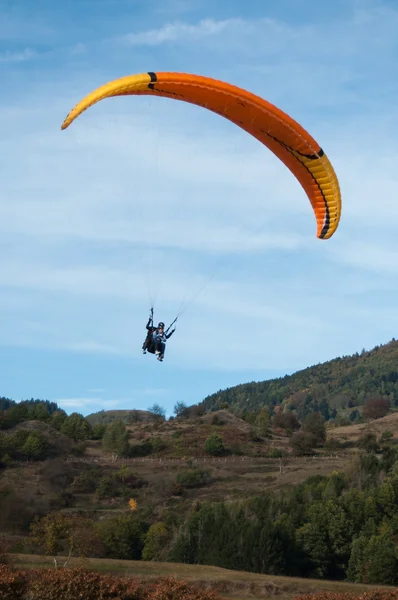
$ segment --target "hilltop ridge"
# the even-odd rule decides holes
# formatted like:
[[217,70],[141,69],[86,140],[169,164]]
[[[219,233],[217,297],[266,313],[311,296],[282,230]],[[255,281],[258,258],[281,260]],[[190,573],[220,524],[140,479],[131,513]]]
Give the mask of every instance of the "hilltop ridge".
[[245,383],[213,393],[205,398],[201,404],[205,412],[216,410],[222,405],[226,405],[237,414],[247,411],[256,411],[263,407],[273,410],[277,405],[296,411],[298,418],[302,418],[312,412],[320,412],[326,420],[336,417],[337,413],[363,405],[368,398],[374,396],[384,396],[388,398],[392,406],[398,406],[398,341],[393,338],[389,343],[376,346],[372,350],[336,358],[329,361],[308,367],[291,375],[258,382]]

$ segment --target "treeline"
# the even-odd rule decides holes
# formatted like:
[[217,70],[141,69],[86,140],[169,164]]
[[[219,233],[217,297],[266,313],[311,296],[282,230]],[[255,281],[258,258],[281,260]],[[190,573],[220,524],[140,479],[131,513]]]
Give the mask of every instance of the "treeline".
[[[0,467],[9,465],[13,460],[44,460],[61,454],[70,453],[80,455],[84,453],[85,449],[84,442],[89,439],[101,439],[107,427],[99,425],[92,427],[85,417],[77,412],[70,415],[58,407],[56,403],[39,400],[29,400],[16,403],[7,404],[8,400],[3,398],[3,408],[0,412]],[[23,423],[33,421],[44,423],[68,437],[71,441],[77,443],[65,447],[60,440],[51,435],[51,431],[31,428],[24,429]]]
[[295,410],[299,419],[312,412],[320,412],[326,420],[334,419],[341,410],[361,406],[370,396],[382,396],[387,398],[393,406],[398,406],[398,342],[394,339],[387,344],[379,346],[368,352],[364,350],[351,356],[340,357],[322,364],[311,366],[292,375],[260,382],[252,382],[219,391],[205,398],[202,404],[206,411],[218,409],[221,404],[226,403],[239,417],[246,410],[259,410],[263,405],[272,411],[275,406],[281,405],[288,406],[290,410]]
[[0,429],[4,429],[12,427],[25,420],[40,420],[47,421],[51,419],[55,413],[62,413],[66,415],[66,413],[58,407],[57,403],[46,400],[34,399],[24,400],[18,403],[8,398],[0,397]]

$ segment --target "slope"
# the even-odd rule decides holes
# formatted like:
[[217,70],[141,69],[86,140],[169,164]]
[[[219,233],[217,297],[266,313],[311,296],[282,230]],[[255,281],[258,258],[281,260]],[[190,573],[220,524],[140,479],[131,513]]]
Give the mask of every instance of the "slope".
[[398,406],[398,341],[392,339],[389,343],[378,346],[369,351],[364,350],[351,356],[339,357],[327,362],[309,367],[292,375],[264,381],[243,384],[212,394],[205,398],[201,404],[205,411],[216,410],[225,403],[236,415],[245,411],[259,410],[263,405],[272,409],[278,405],[297,411],[298,419],[314,411],[320,411],[326,419],[349,407],[361,406],[368,397],[384,395],[390,399],[392,406]]

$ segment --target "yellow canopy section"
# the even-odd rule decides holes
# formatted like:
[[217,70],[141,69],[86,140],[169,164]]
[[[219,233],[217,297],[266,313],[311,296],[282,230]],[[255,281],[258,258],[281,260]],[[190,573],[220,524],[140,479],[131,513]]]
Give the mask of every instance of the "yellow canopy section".
[[284,112],[260,97],[240,88],[221,81],[193,74],[166,72],[149,72],[124,77],[105,84],[89,94],[68,114],[61,128],[65,129],[85,110],[102,99],[122,95],[157,95],[198,105],[214,112],[233,122],[256,138],[278,156],[296,177],[306,192],[314,210],[317,223],[317,237],[323,239],[330,238],[337,229],[341,213],[341,198],[338,180],[331,164],[322,149],[306,130]]

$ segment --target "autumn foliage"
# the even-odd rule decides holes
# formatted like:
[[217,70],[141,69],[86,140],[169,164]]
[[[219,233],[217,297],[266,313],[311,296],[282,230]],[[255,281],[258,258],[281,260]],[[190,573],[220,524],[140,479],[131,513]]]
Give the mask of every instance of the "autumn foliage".
[[381,397],[374,397],[370,398],[365,402],[363,410],[363,416],[367,419],[378,419],[386,416],[388,412],[390,407],[390,403],[388,399]]
[[201,589],[173,578],[161,578],[150,582],[146,582],[136,578],[119,577],[111,575],[103,575],[95,572],[78,569],[39,569],[27,571],[15,571],[4,565],[0,565],[0,596],[1,600],[60,600],[77,600],[82,598],[89,600],[220,600],[219,596],[213,592]]

